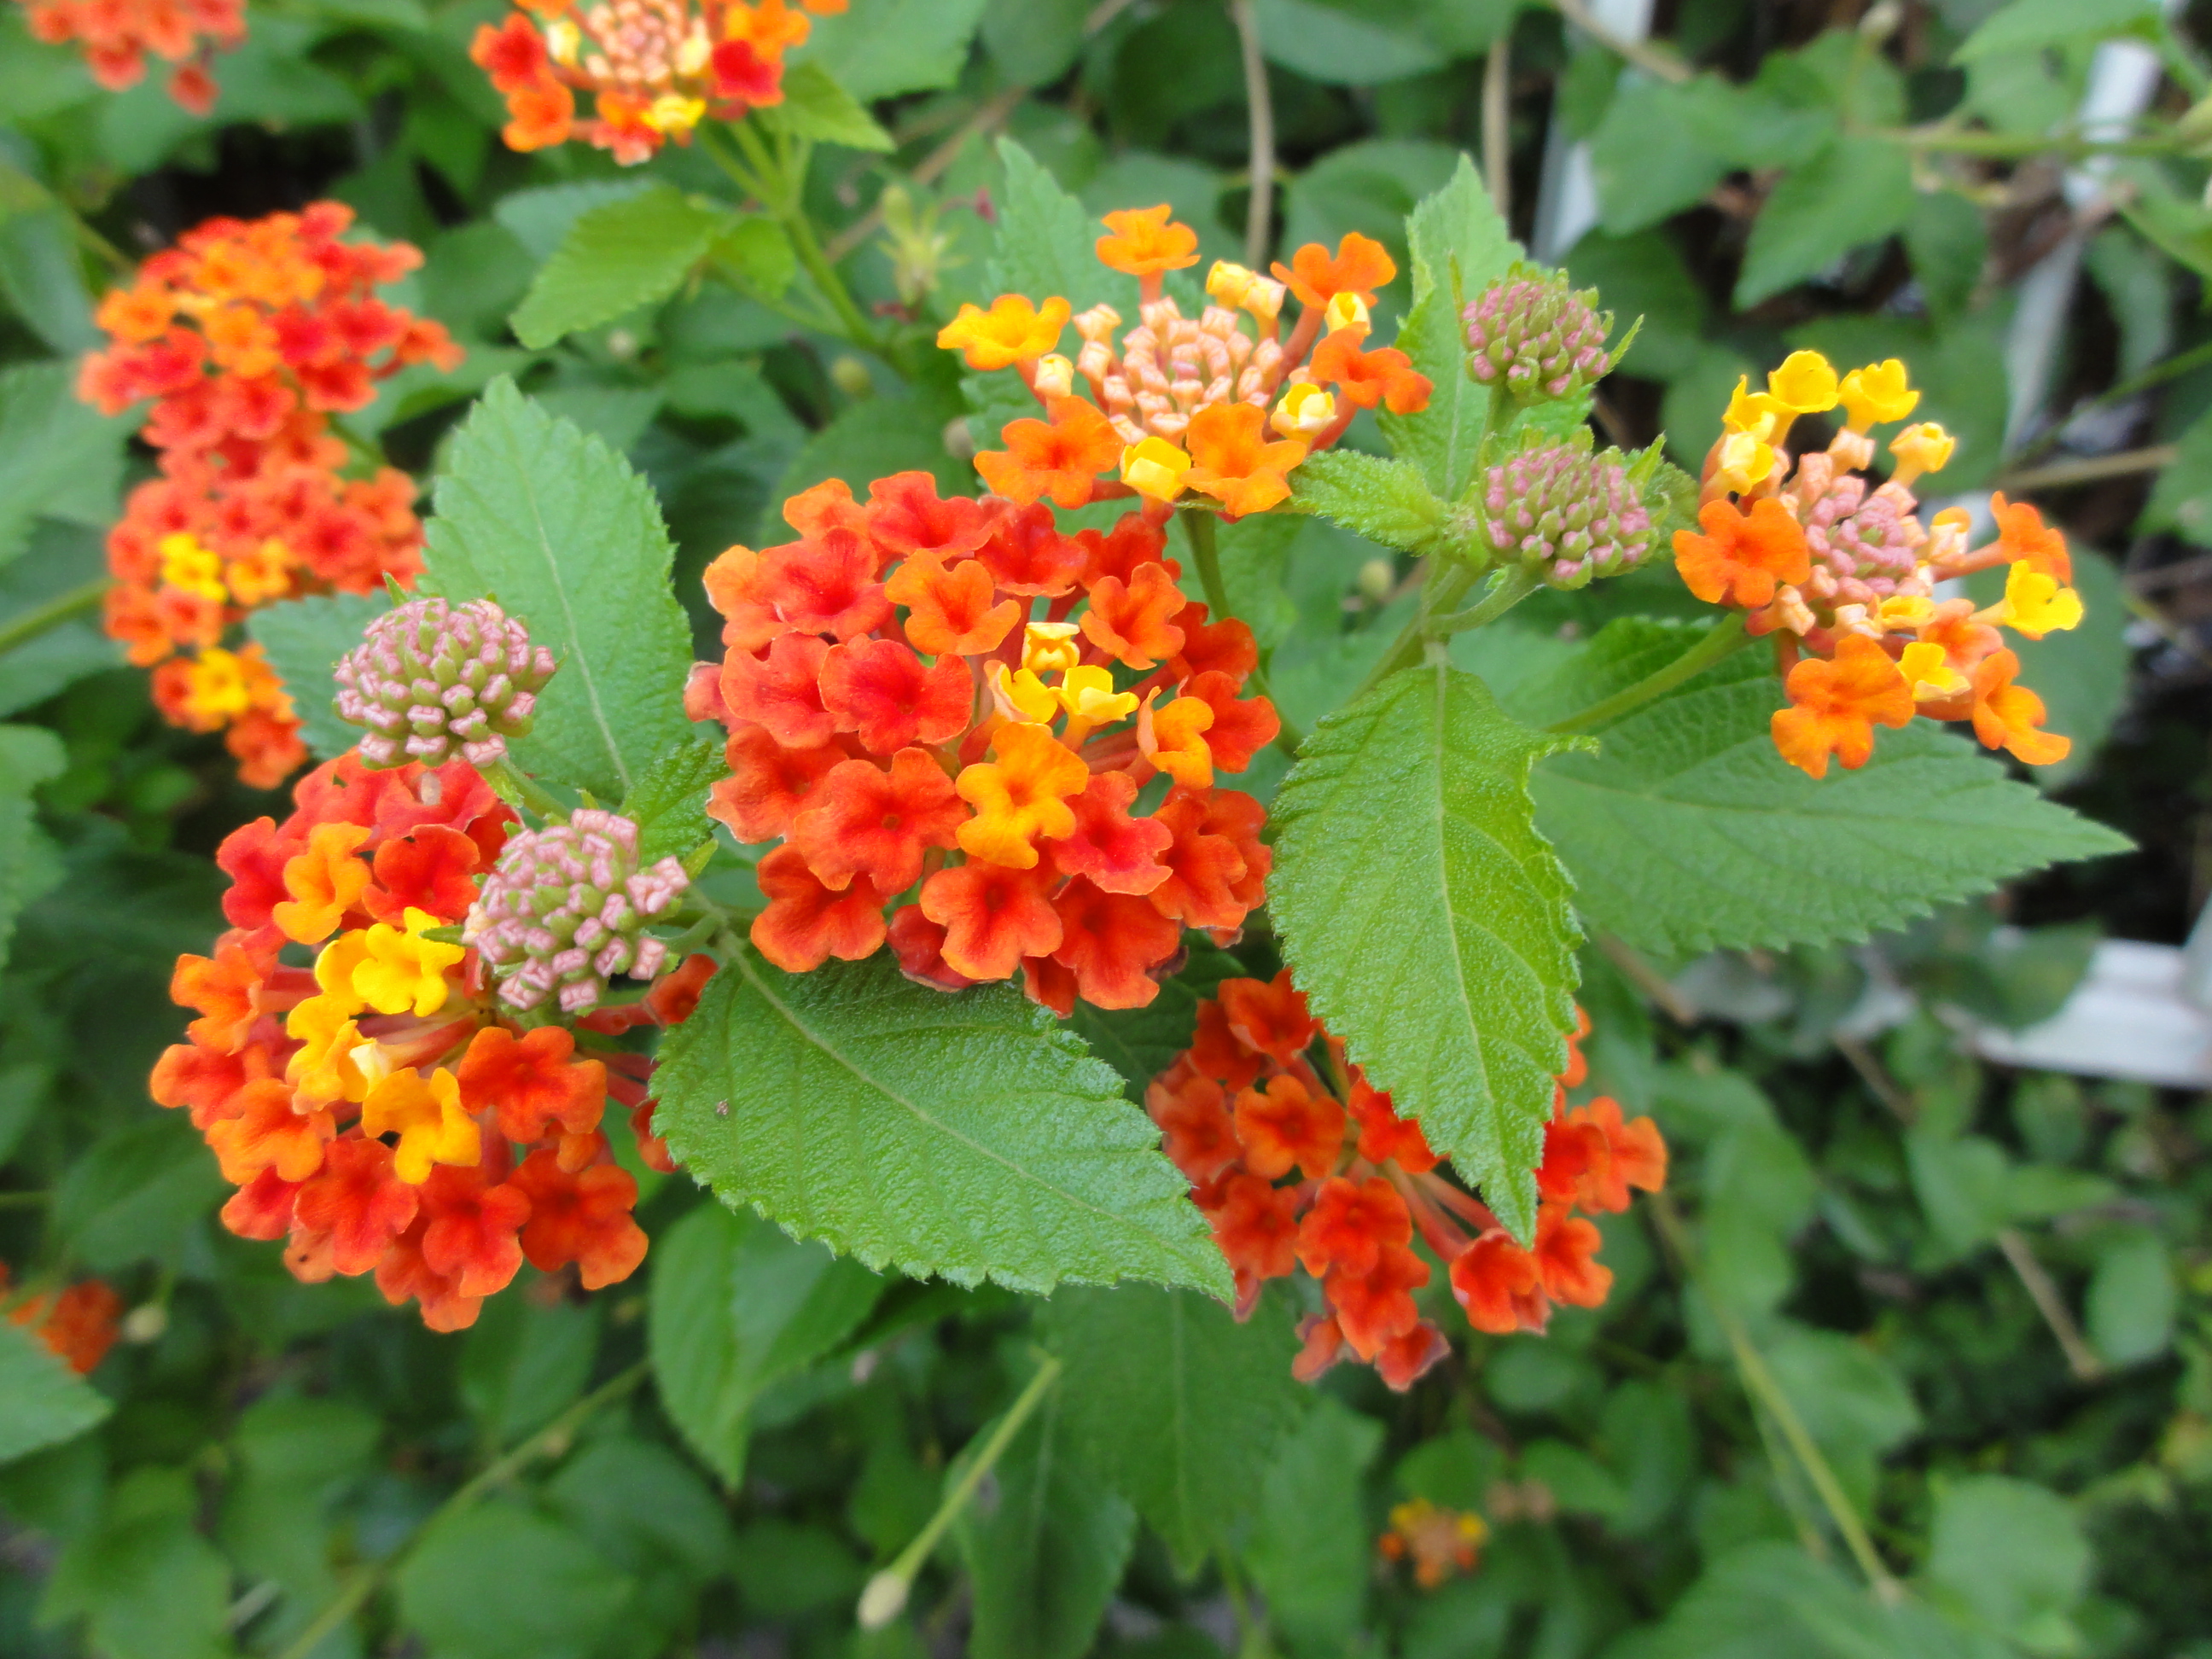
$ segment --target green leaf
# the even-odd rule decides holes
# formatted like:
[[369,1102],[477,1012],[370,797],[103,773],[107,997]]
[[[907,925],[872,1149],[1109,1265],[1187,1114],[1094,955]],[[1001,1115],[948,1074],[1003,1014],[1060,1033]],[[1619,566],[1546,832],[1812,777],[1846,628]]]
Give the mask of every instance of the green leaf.
[[54,1565],[41,1612],[42,1623],[87,1618],[87,1648],[107,1659],[219,1659],[233,1651],[225,1636],[231,1574],[222,1556],[193,1527],[198,1494],[185,1469],[149,1467],[137,1468],[110,1492],[97,1527],[64,1549]]
[[579,1532],[514,1502],[499,1501],[442,1516],[428,1525],[397,1575],[401,1623],[435,1653],[478,1659],[586,1659],[611,1626],[627,1599],[626,1577]]
[[2138,534],[2168,531],[2198,546],[2212,547],[2212,410],[2208,410],[2181,433],[2174,461],[2160,472],[2136,527]]
[[50,839],[37,823],[33,790],[65,770],[68,757],[60,740],[45,728],[19,725],[0,726],[0,968],[6,964],[18,914],[58,882],[63,870]]
[[[47,629],[0,655],[0,717],[15,715],[100,670],[124,666],[125,659],[120,646],[106,635],[96,608]],[[44,518],[31,525],[26,554],[0,570],[0,628],[107,575],[103,537],[89,526]]]
[[1288,1304],[1263,1297],[1249,1320],[1239,1324],[1224,1305],[1187,1292],[1127,1285],[1112,1291],[1064,1290],[1044,1310],[1044,1341],[1068,1368],[1059,1387],[1070,1436],[1088,1464],[1105,1474],[1167,1544],[1187,1575],[1255,1507],[1264,1474],[1306,1404],[1305,1390],[1289,1374],[1296,1347]]
[[[1710,625],[1644,617],[1623,617],[1607,623],[1585,646],[1565,660],[1511,687],[1501,699],[1509,714],[1526,725],[1542,726],[1569,719],[1649,678],[1697,646],[1710,631]],[[1491,630],[1476,632],[1478,641]]]
[[1295,1654],[1341,1655],[1352,1649],[1371,1572],[1372,1543],[1369,1532],[1362,1477],[1382,1442],[1382,1425],[1321,1395],[1303,1421],[1277,1449],[1267,1470],[1245,1557],[1256,1586],[1266,1597],[1270,1620],[1287,1638]]
[[2155,1358],[2171,1346],[2179,1293],[2169,1251],[2159,1236],[2148,1228],[2133,1227],[2118,1230],[2100,1249],[2085,1303],[2086,1322],[2090,1340],[2112,1364],[2128,1366]]
[[105,343],[93,320],[91,302],[69,211],[23,174],[0,165],[0,298],[48,349],[64,355],[94,349]]
[[660,186],[638,195],[592,207],[574,222],[555,252],[538,272],[510,322],[517,338],[532,349],[547,347],[570,333],[597,326],[672,295],[717,239],[732,230],[733,220],[726,208]]
[[1311,240],[1334,249],[1346,231],[1358,231],[1384,244],[1401,273],[1385,289],[1383,303],[1395,309],[1412,286],[1407,236],[1408,220],[1424,198],[1449,187],[1462,158],[1457,146],[1423,139],[1382,138],[1356,141],[1326,152],[1291,179],[1284,190],[1281,244],[1286,250]]
[[1269,60],[1321,84],[1366,87],[1441,70],[1448,60],[1429,37],[1419,14],[1397,6],[1357,9],[1318,0],[1258,0],[1255,7],[1258,32]]
[[638,823],[640,833],[639,862],[642,866],[672,854],[681,859],[693,852],[714,833],[703,809],[708,789],[727,774],[721,743],[703,736],[687,738],[656,759],[622,801],[621,813]]
[[1135,1541],[1136,1516],[1129,1503],[1074,1455],[1060,1390],[1053,1390],[995,1465],[996,1501],[986,1512],[980,1498],[963,1510],[952,1534],[972,1583],[972,1624],[967,1650],[970,1659],[1080,1659],[1091,1644]]
[[535,263],[550,259],[566,240],[576,222],[586,213],[610,204],[631,200],[661,186],[647,177],[586,179],[519,191],[501,198],[493,210],[493,218],[519,240]]
[[362,730],[342,720],[335,712],[333,666],[339,658],[359,645],[369,623],[392,607],[388,592],[315,596],[264,606],[246,618],[246,629],[283,681],[310,750],[319,758],[329,759],[355,746]]
[[1959,738],[1922,722],[1881,734],[1869,765],[1815,781],[1783,762],[1772,748],[1768,716],[1783,703],[1778,685],[1754,653],[1744,653],[1695,684],[1608,727],[1601,754],[1562,756],[1538,769],[1531,783],[1539,823],[1575,876],[1577,907],[1587,921],[1640,949],[1679,957],[1723,946],[1753,948],[1857,939],[2053,862],[2127,851],[2124,837],[2042,799]]
[[128,416],[105,417],[75,396],[73,365],[56,362],[24,364],[0,372],[0,565],[18,557],[28,541],[33,519],[41,515],[65,519],[103,527],[113,520],[124,459],[123,447],[132,422]]
[[1133,316],[1138,292],[1134,279],[1099,264],[1094,251],[1103,229],[1018,142],[1001,137],[996,148],[1005,174],[1002,195],[997,201],[997,235],[985,275],[989,293],[1019,292],[1041,304],[1049,296],[1065,297],[1078,311],[1100,301]]
[[1880,240],[1903,228],[1911,216],[1915,201],[1908,154],[1903,146],[1875,137],[1842,136],[1811,160],[1785,174],[1763,204],[1750,235],[1734,296],[1735,307],[1742,311],[1813,275],[1856,247]]
[[951,87],[967,61],[969,43],[981,20],[986,0],[882,0],[839,15],[815,17],[806,55],[855,99],[866,103],[902,94]]
[[1407,462],[1339,448],[1311,456],[1294,471],[1291,510],[1317,514],[1385,546],[1425,552],[1443,526],[1447,511],[1418,468]]
[[718,264],[732,270],[744,284],[770,300],[781,297],[795,280],[798,270],[797,253],[787,232],[776,222],[759,216],[739,220],[714,242],[709,252]]
[[989,0],[981,23],[981,38],[989,58],[1010,83],[1030,88],[1046,86],[1060,78],[1073,64],[1085,40],[1085,24],[1092,7],[1089,0]]
[[732,1204],[749,1203],[800,1237],[817,1237],[877,1267],[1042,1292],[1063,1279],[1098,1284],[1131,1276],[1229,1293],[1229,1272],[1177,1174],[1158,1151],[1154,1126],[1122,1096],[1116,1076],[1017,991],[993,986],[949,996],[905,981],[885,953],[866,963],[787,975],[745,950],[714,978],[693,1018],[671,1032],[660,1049],[659,1128],[676,1156]]
[[1965,64],[1998,55],[2035,51],[2074,41],[2122,36],[2155,42],[2161,30],[2160,9],[2155,0],[2014,0],[1980,23],[1954,53],[1954,63]]
[[1568,878],[1532,821],[1528,774],[1535,759],[1588,742],[1527,731],[1504,715],[1480,680],[1437,662],[1401,671],[1315,729],[1276,797],[1277,860],[1268,896],[1286,955],[1316,1015],[1471,1182],[1509,1228],[1526,1237],[1536,1218],[1534,1176],[1557,1074],[1565,1067],[1579,935],[1570,908]]
[[782,102],[761,112],[794,137],[867,151],[889,151],[896,146],[892,137],[817,60],[811,58],[787,69],[781,80]]
[[1653,226],[1699,201],[1730,170],[1791,166],[1809,159],[1835,127],[1833,114],[1822,106],[1819,91],[1734,82],[1710,71],[1680,83],[1647,81],[1622,87],[1591,139],[1591,165],[1606,231],[1617,235]]
[[449,468],[436,484],[436,517],[428,524],[426,588],[460,601],[488,594],[527,624],[533,641],[550,647],[561,666],[539,697],[533,731],[513,747],[522,769],[612,801],[623,798],[655,758],[695,732],[681,699],[691,656],[690,629],[671,589],[672,550],[650,488],[604,445],[536,408],[505,378],[495,381],[451,442]]
[[1832,1562],[1814,1560],[1797,1543],[1765,1540],[1743,1544],[1719,1557],[1673,1606],[1640,1650],[1640,1659],[1966,1659],[1984,1650],[1968,1648],[1964,1638],[1924,1605],[1910,1599],[1888,1607],[1869,1593],[1863,1581]]
[[486,1443],[495,1447],[513,1444],[550,1421],[580,1395],[589,1378],[599,1341],[600,1303],[538,1304],[527,1296],[491,1297],[465,1340],[459,1376],[460,1398]]
[[835,1256],[819,1243],[800,1243],[754,1216],[708,1202],[686,1215],[657,1247],[648,1329],[649,1347],[663,1406],[701,1458],[732,1486],[742,1479],[750,1408],[768,1385],[807,1365],[858,1328],[884,1289],[884,1280],[850,1259]]
[[2071,1505],[2046,1486],[2001,1475],[1984,1474],[1936,1480],[1931,1544],[1926,1569],[1929,1579],[1945,1601],[1993,1634],[2021,1642],[2036,1652],[2073,1651],[2075,1646],[2051,1647],[2042,1641],[2088,1589],[2094,1562],[2090,1544]]
[[1506,272],[1521,252],[1497,213],[1471,161],[1462,155],[1449,184],[1417,206],[1407,226],[1413,270],[1413,302],[1395,341],[1416,369],[1434,382],[1431,400],[1420,414],[1381,416],[1382,428],[1398,455],[1415,462],[1438,498],[1456,501],[1468,487],[1487,422],[1492,391],[1467,376],[1459,295],[1471,300]]
[[112,1409],[112,1402],[91,1387],[36,1337],[22,1327],[0,1322],[0,1465],[72,1438],[103,1421]]
[[165,1112],[156,1117],[137,1119],[103,1137],[70,1166],[55,1194],[54,1223],[79,1264],[95,1272],[109,1272],[149,1259],[174,1266],[190,1230],[211,1212],[227,1190],[204,1143],[182,1112]]

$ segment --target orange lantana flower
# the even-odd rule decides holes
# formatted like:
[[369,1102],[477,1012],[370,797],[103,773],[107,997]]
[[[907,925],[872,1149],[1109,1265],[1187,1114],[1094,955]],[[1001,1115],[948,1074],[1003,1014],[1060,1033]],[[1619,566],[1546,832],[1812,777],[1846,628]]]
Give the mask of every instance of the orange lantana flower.
[[2008,561],[2027,563],[2032,569],[2063,585],[2071,582],[2070,556],[2063,533],[2045,525],[2038,509],[2029,502],[2008,502],[2001,492],[1992,494],[1990,507],[1999,530],[1999,546]]
[[1413,369],[1407,354],[1392,347],[1364,351],[1361,343],[1365,334],[1364,327],[1346,327],[1329,334],[1315,349],[1310,369],[1317,380],[1336,385],[1351,404],[1370,409],[1381,402],[1395,414],[1413,414],[1425,408],[1433,388],[1431,380]]
[[1698,512],[1703,533],[1679,530],[1673,538],[1678,571],[1692,592],[1707,603],[1727,603],[1749,610],[1772,601],[1778,583],[1803,583],[1811,574],[1808,549],[1803,530],[1778,499],[1765,497],[1755,501],[1747,514],[1723,499],[1709,501]]
[[995,299],[988,311],[971,303],[963,303],[956,319],[939,331],[936,343],[942,349],[963,350],[968,368],[984,373],[1036,359],[1054,350],[1071,313],[1068,301],[1058,296],[1048,297],[1040,308],[1020,294],[1006,294]]
[[1294,440],[1267,441],[1264,411],[1251,404],[1211,404],[1194,415],[1185,437],[1193,464],[1184,477],[1187,485],[1219,500],[1230,518],[1267,510],[1291,494],[1285,475],[1306,457],[1307,445]]
[[1196,231],[1170,220],[1171,206],[1164,204],[1152,208],[1124,210],[1103,216],[1110,234],[1096,240],[1097,256],[1108,267],[1141,277],[1193,265],[1198,262]]
[[1850,770],[1863,766],[1872,755],[1875,722],[1899,729],[1908,724],[1916,712],[1912,690],[1897,665],[1875,640],[1855,635],[1843,638],[1832,661],[1809,657],[1793,666],[1784,687],[1792,706],[1771,716],[1772,738],[1784,758],[1817,780],[1825,776],[1832,753]]
[[2013,683],[2021,665],[2016,653],[2008,649],[1994,652],[1974,668],[1972,719],[1976,735],[1987,748],[2006,750],[2027,765],[2053,764],[2070,753],[2070,738],[2039,730],[2047,716],[2045,702],[2035,692]]
[[994,493],[1024,507],[1048,495],[1061,507],[1073,510],[1089,501],[1096,475],[1119,464],[1122,443],[1108,418],[1087,400],[1067,396],[1051,402],[1048,420],[1020,419],[1008,423],[1002,434],[1007,450],[981,452],[974,459],[977,470]]
[[1064,746],[1042,726],[1014,721],[1001,726],[994,737],[994,761],[965,767],[955,782],[957,793],[976,808],[976,816],[958,827],[959,846],[975,858],[1017,869],[1032,869],[1037,863],[1036,839],[1065,837],[1074,830],[1076,819],[1066,799],[1082,793],[1091,775],[1082,758]]
[[1321,308],[1340,294],[1355,294],[1370,307],[1376,302],[1376,291],[1395,278],[1397,268],[1382,244],[1353,231],[1343,235],[1333,258],[1319,243],[1299,247],[1288,268],[1277,261],[1271,269],[1275,278],[1286,283],[1298,300],[1306,307]]

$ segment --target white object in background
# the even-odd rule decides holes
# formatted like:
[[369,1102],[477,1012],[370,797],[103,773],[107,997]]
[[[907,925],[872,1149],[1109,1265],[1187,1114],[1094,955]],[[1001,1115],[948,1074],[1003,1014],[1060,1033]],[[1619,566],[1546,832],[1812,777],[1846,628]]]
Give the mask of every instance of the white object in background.
[[[2016,284],[2014,313],[2005,352],[2010,391],[2006,434],[2007,448],[2016,447],[2047,400],[2058,343],[2079,278],[2086,234],[2073,229]],[[2094,138],[2123,137],[2154,98],[2162,73],[2157,52],[2136,40],[2113,40],[2100,45],[2094,54],[2078,118],[2084,137]],[[2077,221],[2100,204],[2113,157],[2095,155],[2067,171],[2062,180],[2063,194]],[[2169,17],[2179,9],[2179,0],[2163,0]]]
[[2087,975],[2054,1018],[2017,1032],[1974,1023],[1965,1032],[1971,1048],[1985,1059],[2012,1066],[2137,1081],[2178,1088],[2212,1088],[2212,1015],[2187,995],[2187,955],[2179,947],[2113,939],[2097,945]]
[[[1548,132],[1531,242],[1535,258],[1556,265],[1589,229],[1599,222],[1599,208],[1589,143],[1570,139],[1556,114]],[[1589,0],[1589,9],[1593,20],[1624,40],[1640,42],[1649,35],[1655,0]],[[1624,78],[1638,72],[1623,65]]]

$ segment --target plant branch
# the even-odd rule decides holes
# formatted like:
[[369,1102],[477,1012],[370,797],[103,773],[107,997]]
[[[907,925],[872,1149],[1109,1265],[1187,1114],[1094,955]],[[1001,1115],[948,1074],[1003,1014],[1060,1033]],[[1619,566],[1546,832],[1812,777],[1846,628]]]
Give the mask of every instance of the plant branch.
[[913,1578],[946,1529],[959,1515],[1060,1375],[1063,1366],[1057,1356],[1043,1355],[1039,1368],[927,1522],[888,1567],[875,1574],[863,1590],[856,1612],[857,1620],[863,1629],[879,1629],[896,1617],[906,1603]]
[[569,809],[552,794],[515,767],[510,757],[503,757],[478,769],[485,779],[508,805],[527,809],[549,820],[565,823]]
[[2037,467],[2025,468],[2000,476],[1993,483],[1996,488],[2015,490],[2063,487],[2162,469],[2179,459],[2179,445],[2169,442],[2102,456],[2084,457]]
[[2054,1282],[2034,1254],[2029,1242],[2015,1227],[2000,1228],[1995,1239],[2060,1346],[2072,1374],[2080,1382],[2089,1384],[2101,1381],[2106,1374],[2106,1365],[2085,1339]]
[[600,1409],[626,1395],[648,1375],[651,1362],[641,1360],[579,1400],[546,1425],[458,1488],[392,1555],[359,1568],[339,1593],[281,1653],[277,1659],[307,1659],[404,1565],[422,1540],[440,1522],[471,1506],[487,1492],[509,1480],[538,1458],[564,1450],[578,1429]]
[[2212,341],[2208,341],[2152,367],[2112,386],[2074,410],[2067,422],[2057,422],[2024,447],[2013,459],[2015,465],[2031,460],[2058,444],[2074,418],[2117,403],[2212,362]]
[[1498,218],[1510,221],[1510,30],[1502,30],[1485,60],[1481,112],[1482,156],[1486,185]]
[[1259,270],[1270,246],[1276,157],[1273,108],[1267,68],[1254,0],[1229,0],[1229,8],[1239,35],[1243,72],[1249,111],[1249,189],[1245,240],[1245,264]]
[[1871,129],[1869,135],[1923,151],[1952,153],[1997,160],[2051,157],[2072,161],[2102,155],[2148,156],[2168,156],[2177,154],[2178,145],[2168,138],[2094,139],[2078,136],[2017,137],[1991,132],[1926,128]]
[[1694,71],[1680,59],[1648,44],[1620,35],[1597,20],[1582,0],[1552,0],[1554,8],[1565,20],[1606,49],[1645,72],[1664,81],[1680,84],[1693,78]]
[[70,621],[98,609],[112,580],[104,576],[64,592],[0,625],[0,654],[10,651]]
[[1456,602],[1472,586],[1481,573],[1478,568],[1457,560],[1440,563],[1433,557],[1428,562],[1420,611],[1407,621],[1396,638],[1346,702],[1355,702],[1392,674],[1420,660],[1424,654],[1432,611]]
[[1424,631],[1431,639],[1486,626],[1530,595],[1541,584],[1540,576],[1525,567],[1517,564],[1505,568],[1480,601],[1465,610],[1443,616],[1430,616]]
[[[987,100],[909,172],[906,178],[915,185],[929,184],[951,167],[969,141],[1004,124],[1030,89],[1019,86],[1009,88]],[[880,204],[872,206],[829,240],[824,248],[825,257],[834,264],[855,251],[884,223]]]
[[1563,720],[1552,724],[1547,730],[1563,733],[1583,731],[1608,723],[1663,696],[1755,641],[1746,632],[1743,617],[1740,612],[1714,625],[1695,646],[1644,679]]

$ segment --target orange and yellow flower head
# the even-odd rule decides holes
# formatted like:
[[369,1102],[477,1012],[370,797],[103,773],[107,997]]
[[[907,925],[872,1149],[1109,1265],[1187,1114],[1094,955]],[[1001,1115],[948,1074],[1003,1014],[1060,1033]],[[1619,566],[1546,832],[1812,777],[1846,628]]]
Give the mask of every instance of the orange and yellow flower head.
[[[1903,726],[1917,717],[1969,722],[1978,738],[2027,764],[2049,764],[2067,755],[2068,739],[2040,730],[2047,711],[2039,697],[2012,683],[2020,661],[2003,644],[2003,627],[2033,641],[2077,626],[2084,616],[2063,538],[2031,506],[1991,498],[1997,538],[1975,549],[1963,509],[1948,508],[1923,525],[1912,485],[1949,465],[1957,440],[1933,421],[1905,427],[1887,444],[1895,468],[1886,483],[1866,476],[1877,454],[1872,428],[1914,414],[1921,399],[1900,360],[1864,365],[1841,375],[1819,352],[1799,350],[1771,374],[1761,393],[1740,382],[1704,469],[1698,528],[1674,534],[1676,568],[1698,598],[1741,611],[1752,634],[1775,636],[1790,706],[1773,715],[1773,738],[1783,758],[1818,779],[1833,759],[1852,770],[1873,757],[1875,726]],[[1790,457],[1782,447],[1796,420],[1842,405],[1846,420],[1825,448]],[[1989,606],[1936,596],[1938,584],[2001,565],[2008,567],[2003,598]]]

